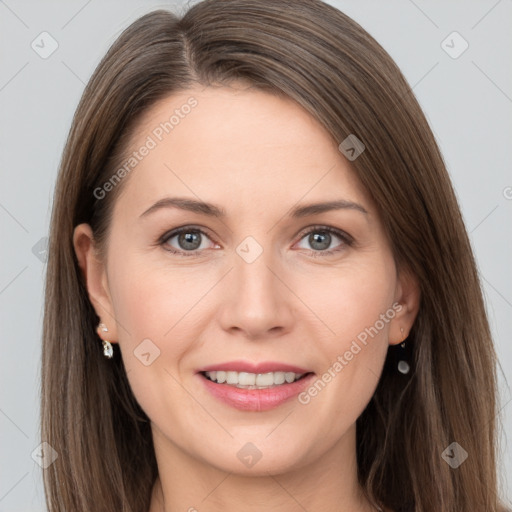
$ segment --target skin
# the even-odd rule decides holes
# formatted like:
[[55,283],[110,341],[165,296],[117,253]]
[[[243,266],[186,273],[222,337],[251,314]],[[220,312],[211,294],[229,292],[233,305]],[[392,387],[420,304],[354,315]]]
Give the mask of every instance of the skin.
[[[418,312],[419,292],[416,280],[407,274],[397,274],[390,247],[374,205],[330,135],[306,112],[294,102],[240,85],[227,87],[193,88],[160,101],[146,113],[132,139],[132,150],[139,148],[155,128],[193,95],[199,103],[124,179],[122,192],[115,205],[105,261],[97,257],[90,227],[83,223],[74,229],[74,247],[86,281],[90,299],[108,332],[97,332],[102,338],[118,344],[134,395],[150,419],[160,475],[154,487],[150,512],[193,511],[295,511],[301,506],[310,511],[361,512],[375,510],[362,495],[356,479],[355,422],[372,397],[381,374],[388,347],[405,339]],[[403,307],[322,391],[305,406],[294,399],[267,412],[242,412],[219,401],[206,390],[196,372],[201,366],[238,359],[253,361],[279,361],[303,367],[321,376],[365,329],[398,302]],[[141,218],[141,214],[166,195],[213,202],[227,211],[223,220],[174,208],[163,208]],[[159,246],[159,237],[175,228],[189,225],[204,229],[198,257],[173,254],[166,249],[187,250],[176,235]],[[368,214],[352,209],[335,210],[300,218],[288,217],[293,206],[342,199],[363,205]],[[341,249],[325,256],[307,233],[315,224],[346,231],[355,240],[351,246],[333,233],[328,249]],[[246,237],[252,235],[264,252],[249,264],[235,250]],[[161,353],[148,367],[132,353],[147,337]],[[250,468],[241,463],[236,453],[249,441],[261,451],[261,459]]]

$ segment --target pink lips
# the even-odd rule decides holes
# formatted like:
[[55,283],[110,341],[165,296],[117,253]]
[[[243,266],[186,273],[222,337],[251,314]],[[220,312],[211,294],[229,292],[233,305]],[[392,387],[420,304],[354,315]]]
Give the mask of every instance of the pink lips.
[[[255,364],[241,361],[230,362],[207,366],[198,370],[198,376],[208,391],[219,400],[228,405],[240,410],[258,412],[270,410],[292,399],[308,386],[315,374],[299,367],[280,363],[270,362]],[[223,383],[219,384],[208,379],[202,372],[218,371],[218,370],[255,373],[266,373],[279,371],[288,372],[293,372],[297,374],[308,374],[293,383],[286,383],[263,389],[245,389]]]

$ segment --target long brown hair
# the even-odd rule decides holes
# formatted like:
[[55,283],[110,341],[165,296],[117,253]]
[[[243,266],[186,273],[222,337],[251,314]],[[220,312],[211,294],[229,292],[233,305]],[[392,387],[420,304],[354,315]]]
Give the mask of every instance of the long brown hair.
[[[338,10],[318,0],[279,2],[272,0],[205,0],[193,6],[181,17],[161,9],[140,17],[120,35],[98,66],[85,89],[72,123],[60,166],[51,221],[45,302],[42,364],[42,437],[59,455],[43,474],[49,512],[147,512],[157,469],[149,421],[132,394],[118,350],[111,361],[105,360],[95,328],[99,320],[91,304],[72,244],[73,227],[82,222],[90,223],[98,247],[106,249],[112,209],[123,183],[99,201],[93,192],[110,178],[126,154],[129,141],[143,113],[160,99],[197,84],[206,86],[240,80],[273,94],[280,94],[295,100],[325,127],[337,145],[353,134],[364,143],[366,149],[351,166],[375,202],[390,240],[398,268],[411,270],[420,283],[421,306],[409,337],[411,371],[404,376],[395,370],[395,347],[390,347],[377,391],[357,421],[358,480],[369,498],[395,511],[441,512],[497,512],[499,508],[497,472],[497,363],[472,250],[446,168],[428,124],[406,80],[385,50],[360,26]],[[455,441],[470,455],[459,467],[453,468],[441,457],[445,449]]]

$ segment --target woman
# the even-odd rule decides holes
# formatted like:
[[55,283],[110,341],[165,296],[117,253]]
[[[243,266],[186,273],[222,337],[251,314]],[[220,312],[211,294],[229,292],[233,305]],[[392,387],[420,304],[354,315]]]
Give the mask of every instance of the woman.
[[237,510],[436,511],[500,511],[496,470],[496,361],[473,255],[449,177],[425,117],[397,66],[375,40],[345,14],[319,1],[205,0],[179,17],[162,9],[143,16],[124,31],[95,70],[78,107],[62,159],[51,224],[45,310],[42,380],[42,438],[59,454],[44,476],[49,511],[113,511]]

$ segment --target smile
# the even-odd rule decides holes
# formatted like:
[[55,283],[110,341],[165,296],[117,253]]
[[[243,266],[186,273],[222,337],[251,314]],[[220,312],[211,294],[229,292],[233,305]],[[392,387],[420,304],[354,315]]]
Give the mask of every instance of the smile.
[[[197,374],[207,391],[215,398],[224,404],[242,411],[261,412],[275,408],[291,400],[304,390],[315,376],[314,373],[297,374],[293,372],[272,372],[261,374],[220,370],[218,371],[201,372]],[[243,384],[247,382],[255,384]]]
[[203,372],[205,376],[212,381],[217,383],[231,385],[243,389],[266,389],[275,386],[282,385],[286,383],[293,383],[301,378],[306,374],[297,374],[293,372],[282,372],[282,371],[254,374],[256,373],[229,371],[212,371],[210,372]]

